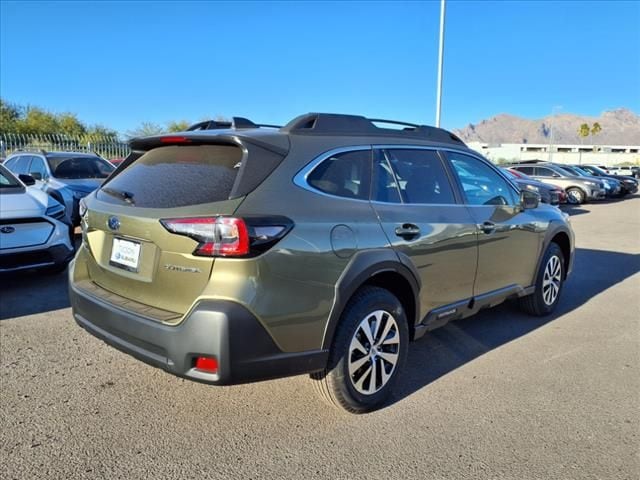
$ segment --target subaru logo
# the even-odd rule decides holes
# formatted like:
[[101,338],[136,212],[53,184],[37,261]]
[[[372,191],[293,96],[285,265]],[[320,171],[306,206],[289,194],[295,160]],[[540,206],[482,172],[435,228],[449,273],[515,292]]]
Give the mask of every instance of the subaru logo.
[[15,227],[11,226],[2,226],[4,227],[0,227],[0,232],[4,234],[10,234],[14,232],[15,232]]
[[107,223],[109,228],[114,231],[119,229],[120,227],[120,220],[115,216],[110,216]]

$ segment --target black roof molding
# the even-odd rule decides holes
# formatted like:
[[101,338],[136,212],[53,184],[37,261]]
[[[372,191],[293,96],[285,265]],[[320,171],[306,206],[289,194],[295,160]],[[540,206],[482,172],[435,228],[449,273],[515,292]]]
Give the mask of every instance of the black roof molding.
[[[382,135],[426,140],[435,142],[452,143],[458,145],[465,145],[463,141],[454,134],[446,130],[430,126],[414,124],[395,120],[369,119],[363,116],[327,113],[308,113],[295,118],[280,130],[286,133],[316,135],[352,135],[373,136]],[[379,127],[375,124],[387,124],[405,126],[403,129]]]
[[[191,125],[186,131],[231,130],[256,129],[261,127],[278,128],[282,133],[293,134],[318,135],[382,136],[388,136],[424,140],[465,146],[464,142],[453,133],[443,129],[425,125],[421,125],[394,120],[376,119],[370,119],[363,116],[328,113],[308,113],[295,118],[283,127],[267,124],[257,124],[244,117],[232,117],[231,121],[208,120]],[[386,128],[377,125],[385,125],[402,126],[402,129],[394,128]]]

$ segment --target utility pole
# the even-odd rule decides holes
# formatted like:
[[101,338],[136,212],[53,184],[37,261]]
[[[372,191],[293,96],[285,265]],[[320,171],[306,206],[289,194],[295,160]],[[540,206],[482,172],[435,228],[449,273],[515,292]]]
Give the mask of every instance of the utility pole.
[[441,0],[440,22],[439,45],[438,68],[437,91],[436,121],[436,127],[440,128],[441,114],[442,81],[443,79],[443,65],[444,43],[445,12],[445,0]]

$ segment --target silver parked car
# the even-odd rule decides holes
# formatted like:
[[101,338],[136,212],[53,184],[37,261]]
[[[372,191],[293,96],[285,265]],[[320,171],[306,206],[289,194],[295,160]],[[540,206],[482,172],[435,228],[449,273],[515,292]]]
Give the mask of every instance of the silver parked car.
[[91,153],[63,152],[16,152],[8,157],[4,165],[15,174],[28,174],[36,180],[36,186],[53,197],[65,206],[69,223],[73,226],[78,226],[80,222],[79,209],[79,200],[98,188],[103,182],[115,169],[112,164],[95,154]]
[[537,163],[523,163],[511,165],[509,167],[525,174],[541,182],[555,185],[562,188],[566,191],[568,203],[575,204],[581,204],[586,202],[605,198],[606,192],[604,183],[600,179],[575,176],[558,165],[551,163],[535,162]]
[[45,268],[55,272],[64,270],[74,254],[74,249],[70,239],[68,225],[62,221],[65,217],[65,207],[42,191],[32,186],[34,181],[29,175],[21,175],[22,180],[18,178],[2,165],[0,165],[0,273],[37,268]]

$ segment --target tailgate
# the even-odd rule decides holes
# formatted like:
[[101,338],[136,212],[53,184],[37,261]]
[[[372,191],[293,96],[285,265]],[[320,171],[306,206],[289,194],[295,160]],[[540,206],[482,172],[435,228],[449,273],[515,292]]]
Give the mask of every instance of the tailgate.
[[233,214],[244,198],[228,199],[239,169],[242,153],[238,147],[230,146],[205,145],[201,146],[168,146],[154,149],[144,154],[84,201],[87,209],[82,218],[83,240],[89,251],[87,264],[90,280],[100,287],[127,300],[171,312],[182,314],[186,312],[204,289],[209,280],[214,261],[212,256],[194,256],[199,242],[187,236],[170,233],[160,220],[190,217],[208,217]]

